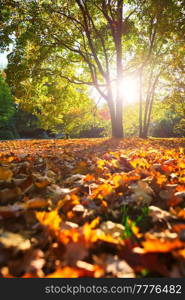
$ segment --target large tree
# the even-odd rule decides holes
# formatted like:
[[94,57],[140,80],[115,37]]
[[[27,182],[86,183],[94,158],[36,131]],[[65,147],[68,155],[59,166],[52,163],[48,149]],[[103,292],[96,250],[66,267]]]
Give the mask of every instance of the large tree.
[[[129,27],[133,25],[129,21],[131,15],[135,12],[135,8],[124,10],[124,0],[66,0],[61,2],[54,0],[22,1],[11,1],[6,2],[6,6],[10,5],[14,12],[12,16],[13,24],[18,20],[17,24],[17,28],[13,27],[17,41],[17,45],[21,44],[25,45],[28,38],[37,48],[37,58],[39,53],[47,56],[48,52],[52,53],[50,56],[50,61],[57,61],[57,66],[50,65],[47,69],[48,72],[56,72],[71,83],[83,84],[94,86],[103,99],[107,101],[110,111],[112,127],[112,135],[116,137],[123,137],[123,127],[122,114],[123,102],[121,88],[121,84],[123,77],[123,36],[128,33]],[[74,67],[75,72],[65,72],[66,68],[62,68],[64,64],[69,64]],[[44,70],[45,66],[40,64],[40,73]],[[22,72],[26,71],[23,68]]]
[[[132,50],[133,56],[129,63],[132,70],[138,74],[140,87],[139,94],[139,136],[145,138],[147,137],[152,114],[152,108],[155,99],[159,98],[161,90],[165,91],[166,75],[172,63],[176,64],[177,62],[178,53],[180,53],[184,43],[184,38],[185,28],[184,24],[185,16],[182,1],[170,0],[159,1],[161,0],[140,1],[138,0],[136,5],[137,7],[137,18],[135,18],[135,33],[132,37],[132,47],[136,48]],[[171,84],[177,85],[175,78],[171,78]],[[181,65],[183,58],[181,54]]]

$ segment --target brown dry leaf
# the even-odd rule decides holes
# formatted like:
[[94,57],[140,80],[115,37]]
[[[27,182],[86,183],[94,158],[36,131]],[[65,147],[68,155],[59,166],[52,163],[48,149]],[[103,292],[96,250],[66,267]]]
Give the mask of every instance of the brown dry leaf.
[[121,169],[122,167],[124,171],[131,171],[135,168],[134,167],[132,163],[132,161],[129,161],[127,157],[125,157],[122,155],[121,154],[119,162],[121,166]]
[[[34,250],[30,250],[26,255],[23,261],[23,264],[21,265],[25,266],[24,271],[27,273],[38,273],[43,267],[45,263],[44,254],[40,249],[32,249]],[[42,275],[42,274],[43,273],[39,274]]]
[[67,188],[62,188],[59,186],[55,184],[52,184],[54,185],[50,185],[48,188],[48,191],[52,193],[53,197],[59,198],[69,194],[69,193],[73,192],[73,190],[76,191],[73,189],[72,191],[71,189]]
[[93,175],[87,174],[89,175],[86,175],[83,179],[84,182],[91,182],[95,180],[95,177]]
[[175,193],[175,196],[181,198],[183,202],[184,199],[185,201],[185,191],[181,190],[183,191],[179,191]]
[[50,184],[50,182],[46,179],[42,178],[44,179],[36,182],[35,181],[35,186],[42,189],[43,188],[44,188]]
[[25,205],[21,203],[17,203],[13,205],[1,206],[0,207],[0,218],[7,218],[19,216],[23,211],[25,206],[23,206]]
[[177,217],[181,219],[185,219],[185,209],[182,209],[178,212]]
[[2,203],[6,203],[11,200],[16,199],[17,201],[17,197],[21,195],[22,193],[21,189],[18,187],[14,187],[16,188],[7,188],[0,191],[0,202]]
[[162,262],[161,258],[158,253],[145,253],[144,249],[138,247],[138,244],[134,243],[129,239],[128,238],[123,246],[123,247],[119,253],[119,257],[127,261],[128,264],[133,268],[135,272],[140,272],[144,269],[145,269],[156,272],[161,275],[167,277],[168,277],[168,273],[167,266],[163,263]]
[[49,200],[37,197],[32,199],[27,200],[25,204],[25,208],[31,209],[35,209],[40,208],[48,207],[50,202]]
[[73,174],[79,173],[77,174],[83,174],[87,173],[88,167],[88,165],[86,161],[83,161],[79,162],[73,170]]
[[185,248],[183,249],[173,251],[173,255],[178,258],[181,259],[185,259]]
[[152,189],[147,183],[139,180],[137,184],[133,184],[129,186],[130,190],[133,192],[130,197],[130,198],[138,204],[149,205],[151,202],[153,198],[154,193]]
[[175,232],[179,233],[180,231],[185,229],[185,224],[183,223],[178,223],[176,224],[172,224],[172,230]]
[[170,207],[172,208],[170,210],[173,215],[180,219],[185,219],[185,209],[183,209],[179,207],[174,208]]
[[80,202],[79,203],[79,198],[75,195],[71,195],[71,196],[64,198],[65,199],[59,202],[58,203],[58,207],[61,208],[64,213],[68,213],[67,212],[72,210],[74,206],[78,205]]
[[71,184],[75,182],[76,184],[76,182],[81,183],[82,183],[82,180],[86,177],[84,175],[80,174],[77,174],[73,175],[69,177],[66,179],[65,178],[65,182],[64,180],[65,184]]
[[69,267],[65,266],[67,267],[61,268],[57,270],[53,273],[50,274],[45,277],[47,278],[71,278],[88,277],[94,277],[94,272],[85,270],[86,269],[75,268]]
[[124,243],[124,242],[121,237],[116,237],[116,238],[114,237],[110,234],[105,234],[101,229],[97,229],[96,232],[96,236],[97,234],[96,240],[98,240],[108,243],[114,244],[118,244],[123,245]]
[[169,221],[167,220],[172,219],[175,217],[172,214],[167,211],[163,210],[158,207],[154,206],[149,206],[149,216],[151,216],[153,221],[154,222],[161,221],[165,220],[163,221]]
[[114,238],[122,238],[124,230],[125,230],[125,227],[121,224],[115,223],[110,221],[106,221],[101,224],[100,228],[107,236],[107,234],[113,237]]
[[77,261],[76,266],[87,271],[95,273],[93,274],[94,276],[92,277],[98,278],[103,276],[104,274],[104,270],[101,266],[97,265],[93,265],[88,263],[84,261],[79,261],[81,260]]
[[[42,250],[38,249],[30,249],[30,250],[26,252],[22,259],[17,259],[15,262],[11,261],[9,263],[9,267],[10,273],[17,274],[21,274],[24,273],[23,278],[43,277],[44,277],[44,273],[42,270],[42,269],[45,264],[44,252]],[[17,276],[19,277],[21,275]]]
[[175,196],[173,196],[167,200],[167,206],[170,207],[174,207],[178,205],[182,202],[182,198],[180,197],[178,197],[174,195]]
[[[88,254],[88,249],[83,241],[82,242],[78,241],[80,242],[69,242],[66,247],[66,250],[63,256],[63,259],[67,265],[74,266],[75,266],[77,261],[79,260],[83,260]],[[60,240],[62,243],[62,238]]]
[[[1,142],[0,163],[0,224],[4,232],[9,233],[8,238],[2,240],[0,260],[3,266],[0,270],[2,276],[7,277],[89,277],[128,277],[141,276],[142,270],[147,270],[153,274],[168,277],[177,274],[184,275],[184,249],[185,241],[184,206],[185,176],[184,149],[185,139],[143,139],[131,138],[122,140],[111,139],[61,140],[47,140],[13,141]],[[22,245],[19,250],[18,241],[22,244],[21,239],[10,234],[14,233],[29,240],[33,248],[24,249]],[[90,264],[95,256],[99,258],[99,262],[94,260],[95,264]],[[125,205],[125,212],[120,208]],[[151,205],[148,213],[147,207]]]
[[5,247],[6,248],[15,248],[17,250],[27,250],[29,249],[31,245],[30,241],[21,235],[16,233],[6,231],[2,231],[1,229],[0,234],[0,242],[1,246]]
[[135,278],[136,276],[133,270],[128,264],[125,260],[122,260],[117,257],[119,256],[111,256],[109,255],[106,260],[106,272],[109,273],[113,273],[111,274],[118,278]]
[[20,187],[23,194],[30,192],[33,190],[34,190],[34,186],[33,181],[31,176],[28,176],[24,182],[21,182],[23,183],[18,186]]
[[96,219],[91,223],[86,223],[81,227],[77,228],[73,228],[69,230],[65,229],[60,231],[58,231],[57,236],[58,241],[66,245],[70,243],[70,242],[79,243],[83,242],[85,248],[89,248],[89,245],[90,247],[92,243],[96,242],[98,238],[96,232],[96,230],[93,230],[93,228],[98,221],[97,222]]
[[168,200],[172,198],[173,196],[173,192],[169,190],[161,190],[159,193],[160,198],[166,200]]

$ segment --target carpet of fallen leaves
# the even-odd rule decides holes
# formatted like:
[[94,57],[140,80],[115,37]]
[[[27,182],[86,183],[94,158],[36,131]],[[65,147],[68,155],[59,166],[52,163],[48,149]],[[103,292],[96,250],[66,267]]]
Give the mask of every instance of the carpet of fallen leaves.
[[0,143],[0,277],[21,277],[25,278],[34,277],[58,278],[85,277],[118,277],[122,278],[147,277],[185,277],[185,139],[154,139],[144,140],[133,138],[124,140],[104,139],[62,140],[44,140],[6,141]]

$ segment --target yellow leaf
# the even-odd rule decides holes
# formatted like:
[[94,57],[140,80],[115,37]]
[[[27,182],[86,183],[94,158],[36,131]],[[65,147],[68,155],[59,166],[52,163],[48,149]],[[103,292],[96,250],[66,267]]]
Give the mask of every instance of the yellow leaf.
[[57,210],[54,210],[50,212],[36,212],[36,217],[40,224],[47,227],[51,230],[58,230],[60,226],[61,222],[61,219],[59,215]]
[[173,240],[167,239],[160,239],[154,238],[152,239],[147,239],[146,241],[142,242],[142,246],[144,247],[145,253],[154,252],[162,252],[160,253],[170,252],[173,250],[180,248],[183,248],[185,243],[184,243],[178,239],[171,239]]
[[13,173],[11,170],[6,168],[0,167],[0,180],[9,181],[12,179]]
[[114,176],[113,176],[112,180],[115,186],[115,187],[119,187],[123,182],[122,177],[120,175],[116,175]]
[[69,267],[63,267],[65,268],[61,268],[57,270],[53,273],[50,274],[45,277],[47,278],[75,278],[82,277],[84,275],[84,271],[81,269]]
[[142,158],[137,158],[139,159],[136,159],[132,161],[130,161],[131,165],[135,168],[138,167],[149,168],[150,166],[146,159]]

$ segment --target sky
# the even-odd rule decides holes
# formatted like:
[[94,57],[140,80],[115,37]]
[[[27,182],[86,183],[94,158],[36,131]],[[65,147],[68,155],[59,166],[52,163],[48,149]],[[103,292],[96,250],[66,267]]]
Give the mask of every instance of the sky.
[[6,67],[7,63],[7,56],[8,52],[3,52],[5,53],[0,53],[0,69],[4,69]]
[[0,52],[0,69],[2,69],[6,68],[6,67],[8,63],[7,56],[11,51],[12,53],[13,48],[13,44],[10,44],[9,47],[8,51]]

